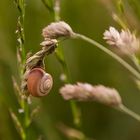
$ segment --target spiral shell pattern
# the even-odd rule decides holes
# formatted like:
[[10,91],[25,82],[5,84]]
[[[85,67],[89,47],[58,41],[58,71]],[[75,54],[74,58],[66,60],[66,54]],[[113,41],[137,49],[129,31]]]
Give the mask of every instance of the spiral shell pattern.
[[49,93],[52,88],[53,84],[53,80],[51,75],[45,72],[43,69],[39,68],[35,68],[31,70],[28,76],[27,81],[27,87],[29,92],[32,96],[39,97],[45,96]]

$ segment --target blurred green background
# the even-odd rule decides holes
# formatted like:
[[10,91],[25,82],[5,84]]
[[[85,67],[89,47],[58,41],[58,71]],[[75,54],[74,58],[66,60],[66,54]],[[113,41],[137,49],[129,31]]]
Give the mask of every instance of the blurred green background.
[[[107,86],[116,88],[119,92],[123,100],[124,104],[136,112],[140,114],[140,110],[139,108],[140,104],[139,100],[140,98],[140,94],[134,82],[131,74],[116,61],[94,46],[92,46],[80,40],[67,40],[61,43],[61,44],[73,83],[79,81],[84,82],[88,82],[92,84],[103,84]],[[19,135],[9,114],[9,107],[13,109],[17,114],[19,107],[15,95],[11,78],[13,76],[18,77],[17,70],[16,50],[17,42],[15,31],[17,23],[18,12],[14,3],[13,0],[4,0],[0,2],[0,140],[20,140]],[[53,76],[54,82],[53,89],[49,95],[40,99],[33,98],[32,106],[40,105],[41,109],[30,128],[29,132],[32,140],[36,140],[38,135],[43,135],[43,140],[66,140],[67,138],[63,136],[57,128],[57,124],[61,122],[73,128],[72,117],[69,102],[63,100],[59,93],[59,89],[63,84],[60,80],[62,69],[54,54],[47,57],[45,62],[47,71]],[[82,131],[89,137],[94,138],[97,140],[140,140],[139,129],[140,131],[140,124],[136,121],[128,116],[113,109],[93,102],[91,103],[78,103],[82,111],[82,123],[83,121]],[[61,5],[61,19],[70,24],[74,31],[84,34],[90,37],[105,45],[105,43],[102,38],[104,30],[110,26],[114,26],[120,28],[118,24],[113,21],[111,14],[111,10],[108,0],[62,0]],[[46,9],[41,0],[26,0],[25,34],[26,40],[25,46],[26,52],[30,51],[35,52],[40,49],[40,43],[43,39],[41,35],[42,28],[44,27],[53,21],[53,14]],[[133,12],[135,15],[135,10],[128,8],[126,12]],[[114,3],[113,0],[110,2]]]

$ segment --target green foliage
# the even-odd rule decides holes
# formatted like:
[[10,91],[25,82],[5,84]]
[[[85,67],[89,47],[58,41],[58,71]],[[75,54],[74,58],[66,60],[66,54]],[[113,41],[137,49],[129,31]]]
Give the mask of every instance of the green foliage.
[[[56,126],[59,122],[63,122],[68,126],[73,127],[71,111],[68,103],[61,98],[58,92],[59,88],[63,84],[59,79],[62,69],[62,68],[56,60],[56,55],[48,56],[45,62],[47,70],[53,75],[54,81],[54,87],[51,93],[47,97],[39,99],[34,98],[30,108],[33,111],[28,114],[17,113],[17,111],[21,106],[28,110],[27,104],[19,105],[13,89],[12,76],[19,80],[17,68],[19,68],[19,63],[17,66],[16,52],[17,38],[20,38],[18,52],[21,52],[20,48],[23,48],[23,44],[26,44],[25,49],[34,52],[40,49],[39,45],[42,40],[41,35],[41,31],[43,27],[51,22],[53,18],[49,13],[54,11],[53,7],[55,3],[51,0],[42,0],[38,1],[32,0],[26,1],[26,5],[24,4],[25,0],[14,0],[19,11],[19,15],[12,1],[4,0],[6,1],[1,1],[0,8],[1,9],[0,16],[0,38],[1,42],[0,53],[1,51],[0,60],[0,112],[1,110],[0,122],[1,126],[0,131],[0,139],[8,138],[12,140],[19,139],[20,135],[24,140],[25,126],[29,128],[25,130],[31,135],[28,135],[29,139],[37,139],[41,134],[40,139],[51,140],[66,140],[67,138],[60,133]],[[68,41],[61,42],[64,51],[65,57],[70,74],[72,77],[72,81],[76,82],[78,81],[89,82],[93,84],[104,84],[118,89],[125,103],[137,112],[139,113],[139,100],[140,96],[137,87],[133,81],[129,72],[125,70],[122,66],[107,55],[99,50],[95,47],[91,48],[89,44],[79,40],[72,40]],[[139,0],[119,0],[116,11],[113,11],[114,7],[113,6],[112,1],[107,5],[102,5],[101,1],[97,0],[92,1],[88,0],[84,1],[80,0],[75,1],[75,0],[68,1],[62,0],[62,7],[61,16],[63,20],[68,22],[74,30],[94,38],[100,43],[105,44],[102,38],[102,34],[110,25],[117,27],[118,25],[111,17],[112,12],[115,12],[122,22],[127,20],[123,18],[135,19],[125,15],[131,6],[138,20],[140,17],[140,4]],[[98,140],[137,140],[140,138],[139,133],[140,125],[134,120],[122,114],[104,106],[94,103],[77,103],[81,109],[82,121],[83,128],[80,129],[86,136],[94,138]],[[64,68],[66,67],[63,56],[58,48],[57,48],[59,61]],[[130,24],[131,29],[138,27],[132,22]],[[9,105],[13,109],[9,111],[11,116],[7,114]],[[111,4],[112,11],[108,13],[107,9]],[[25,51],[21,56],[23,61],[25,58]],[[18,85],[19,81],[15,85],[17,91],[19,92]],[[15,32],[18,28],[18,33],[16,38]],[[50,12],[46,12],[45,6],[50,11]],[[24,42],[24,32],[26,37],[26,41]],[[19,134],[16,132],[15,125],[18,130]],[[25,32],[21,31],[24,26]],[[25,17],[25,6],[27,11]],[[64,73],[68,73],[66,69]],[[32,119],[30,121],[28,117]],[[18,20],[18,25],[17,22],[17,16]],[[38,107],[39,104],[40,110]],[[13,122],[11,119],[12,116]]]

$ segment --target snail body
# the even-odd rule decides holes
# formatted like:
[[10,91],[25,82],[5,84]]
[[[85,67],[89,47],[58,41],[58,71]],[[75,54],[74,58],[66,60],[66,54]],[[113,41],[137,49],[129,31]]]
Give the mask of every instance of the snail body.
[[27,77],[27,88],[29,92],[32,96],[39,97],[45,96],[49,93],[52,88],[53,84],[53,80],[51,75],[47,73],[41,68],[33,68],[30,72]]

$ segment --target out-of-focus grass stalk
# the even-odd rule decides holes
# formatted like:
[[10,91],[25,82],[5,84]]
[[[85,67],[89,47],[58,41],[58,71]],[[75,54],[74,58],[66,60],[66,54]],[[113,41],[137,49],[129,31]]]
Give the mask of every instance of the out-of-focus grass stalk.
[[140,67],[138,58],[134,55],[133,55],[131,56],[130,57],[130,58],[133,62],[139,71],[140,71]]
[[[24,70],[24,65],[26,58],[24,45],[25,43],[24,25],[25,19],[25,0],[15,0],[16,5],[18,9],[19,13],[17,28],[17,31],[16,32],[18,37],[17,38],[17,39],[19,43],[18,48],[19,58],[21,55],[21,63],[18,65],[20,65],[19,70],[20,74],[20,78],[22,78],[22,77]],[[24,116],[22,121],[21,124],[22,125],[25,136],[21,138],[24,140],[27,140],[28,139],[27,132],[30,122],[29,111],[28,99],[26,98],[22,98],[23,96],[20,90],[19,96],[21,96],[20,104],[22,109],[23,109]],[[19,79],[21,80],[23,79]]]
[[[69,73],[66,62],[64,56],[62,49],[61,50],[60,45],[56,50],[56,56],[58,60],[62,66],[63,70],[63,72],[66,77],[65,83],[71,83],[71,77],[70,79]],[[73,121],[76,126],[76,127],[80,127],[81,123],[80,115],[80,111],[76,103],[77,102],[71,101],[70,102],[70,103],[72,111],[73,117]],[[60,1],[62,0],[55,0],[54,5],[54,19],[55,21],[59,21],[61,19],[60,16]]]
[[42,2],[47,9],[52,12],[53,10],[53,2],[50,0],[42,0]]
[[114,20],[115,21],[124,29],[128,29],[127,25],[126,24],[123,20],[123,19],[118,16],[118,15],[114,13],[112,16]]
[[[71,78],[70,78],[66,62],[64,56],[64,55],[62,50],[59,46],[56,51],[56,55],[58,60],[62,66],[64,75],[66,76],[66,81],[64,82],[68,83],[71,83]],[[71,101],[70,102],[70,103],[72,111],[73,117],[73,121],[76,126],[76,127],[80,127],[81,123],[80,115],[80,111],[76,103],[77,102]],[[55,0],[54,7],[54,19],[55,21],[59,21],[60,19],[60,1],[62,0]]]
[[22,140],[25,140],[26,139],[26,135],[24,130],[18,118],[15,114],[10,108],[9,110],[10,114],[15,124],[15,126],[20,135]]
[[[122,15],[121,16],[121,18],[116,14],[113,15],[113,19],[124,29],[127,30],[128,28],[128,23],[126,22],[124,13],[125,11],[124,4],[122,0],[120,0],[116,3],[117,5],[118,14]],[[131,55],[129,57],[132,61],[136,67],[139,72],[140,72],[140,69],[139,60],[135,54]],[[131,2],[128,0],[128,4],[129,2],[131,4],[132,2],[131,8],[132,7],[139,11],[140,13],[140,10],[137,9],[138,7],[137,3],[138,4],[137,0],[132,0]],[[135,5],[134,7],[132,6]]]
[[124,4],[122,0],[119,0],[115,2],[117,9],[116,7],[117,12],[112,15],[112,16],[114,20],[115,21],[124,29],[128,29],[128,24],[126,18],[125,20],[126,15],[125,17],[125,11]]
[[140,17],[140,4],[139,0],[128,0],[129,5],[131,6],[138,17],[139,19]]
[[121,64],[128,70],[138,79],[140,80],[140,73],[134,68],[120,57],[118,55],[111,51],[107,48],[102,45],[94,40],[87,37],[81,34],[75,33],[74,38],[78,38],[83,40],[93,45],[94,45],[103,51],[107,54],[114,58],[116,60]]
[[61,0],[55,0],[54,5],[54,20],[56,21],[60,21],[61,17],[60,19],[60,6]]

